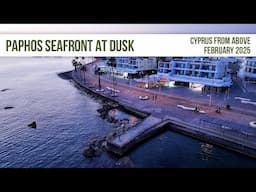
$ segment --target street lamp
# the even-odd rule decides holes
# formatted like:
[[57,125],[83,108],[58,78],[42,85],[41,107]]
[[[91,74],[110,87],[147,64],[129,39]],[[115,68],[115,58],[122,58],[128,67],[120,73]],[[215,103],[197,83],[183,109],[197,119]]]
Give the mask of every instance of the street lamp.
[[98,76],[98,80],[99,90],[101,90],[101,85],[100,72],[100,68],[97,69]]

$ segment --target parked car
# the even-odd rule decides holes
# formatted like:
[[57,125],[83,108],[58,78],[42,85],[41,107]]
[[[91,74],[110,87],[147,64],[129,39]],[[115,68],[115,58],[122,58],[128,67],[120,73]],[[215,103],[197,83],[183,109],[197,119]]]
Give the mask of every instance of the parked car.
[[139,96],[139,99],[142,100],[148,100],[149,98],[150,97],[146,95],[144,96]]

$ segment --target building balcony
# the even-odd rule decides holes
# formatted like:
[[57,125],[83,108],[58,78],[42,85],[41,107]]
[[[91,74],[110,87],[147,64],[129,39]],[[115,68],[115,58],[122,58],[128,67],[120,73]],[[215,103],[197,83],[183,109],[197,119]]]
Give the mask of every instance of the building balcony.
[[228,87],[232,85],[232,81],[231,78],[227,77],[226,77],[222,79],[211,79],[202,77],[198,77],[182,75],[178,75],[174,74],[176,75],[170,75],[170,80],[177,81],[185,82],[196,83],[210,86],[217,87]]

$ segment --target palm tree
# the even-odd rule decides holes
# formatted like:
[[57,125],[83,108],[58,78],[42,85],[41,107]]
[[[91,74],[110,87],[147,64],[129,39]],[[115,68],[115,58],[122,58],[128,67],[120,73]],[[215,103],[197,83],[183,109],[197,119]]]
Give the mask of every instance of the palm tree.
[[[80,68],[80,71],[83,71],[83,78],[85,84],[85,73],[87,70],[86,64],[83,65],[83,63]],[[82,61],[84,58],[85,57],[82,57]]]
[[[111,66],[112,72],[112,87],[113,89],[112,90],[114,91],[114,79],[115,81],[114,76],[114,67],[116,67],[115,57],[114,59],[114,57],[110,57],[107,64],[110,66]],[[114,93],[114,92],[112,92],[112,96]]]

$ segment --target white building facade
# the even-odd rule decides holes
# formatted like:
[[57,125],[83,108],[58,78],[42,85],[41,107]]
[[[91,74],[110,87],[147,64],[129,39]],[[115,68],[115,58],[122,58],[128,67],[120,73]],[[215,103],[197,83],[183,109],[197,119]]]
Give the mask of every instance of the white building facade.
[[157,59],[154,57],[117,57],[115,58],[116,64],[115,70],[117,71],[117,72],[133,74],[144,73],[148,71],[157,71]]
[[245,67],[243,69],[243,74],[246,79],[249,79],[256,80],[256,58],[247,58],[246,60]]
[[195,83],[209,86],[218,87],[230,87],[232,84],[231,76],[228,72],[228,62],[220,60],[194,57],[195,58],[189,58],[175,59],[171,61],[160,61],[158,64],[158,74],[164,77],[168,77],[170,81],[174,81],[191,83]]

